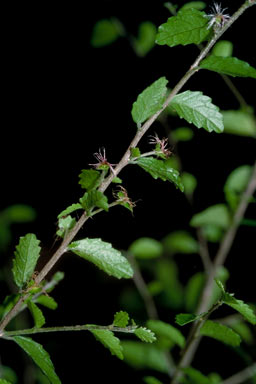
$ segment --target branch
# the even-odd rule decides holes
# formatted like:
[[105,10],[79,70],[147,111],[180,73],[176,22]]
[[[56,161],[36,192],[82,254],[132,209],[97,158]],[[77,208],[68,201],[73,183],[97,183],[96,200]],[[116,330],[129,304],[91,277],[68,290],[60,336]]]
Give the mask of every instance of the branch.
[[236,374],[225,380],[220,383],[221,384],[238,384],[242,383],[251,378],[255,375],[256,377],[256,363],[255,363],[250,366]]

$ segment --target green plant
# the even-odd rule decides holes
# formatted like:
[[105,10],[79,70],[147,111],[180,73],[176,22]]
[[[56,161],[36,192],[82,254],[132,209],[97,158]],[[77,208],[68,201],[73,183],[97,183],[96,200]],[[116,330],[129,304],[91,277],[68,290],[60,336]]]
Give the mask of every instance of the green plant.
[[[42,346],[26,335],[48,332],[67,331],[88,331],[121,360],[124,356],[131,364],[151,367],[171,375],[171,383],[219,383],[222,379],[216,375],[206,376],[190,366],[196,350],[202,336],[212,337],[236,348],[242,342],[237,326],[247,327],[241,318],[233,324],[208,320],[209,316],[222,305],[230,306],[252,325],[256,325],[256,315],[251,307],[227,292],[223,284],[227,279],[228,272],[223,267],[239,226],[256,188],[256,166],[242,166],[231,173],[224,187],[226,203],[212,206],[192,217],[190,225],[197,229],[198,241],[190,233],[183,231],[173,233],[161,243],[153,239],[145,238],[135,241],[124,255],[110,244],[98,238],[73,240],[88,219],[115,206],[122,206],[133,212],[134,205],[118,174],[128,165],[136,165],[150,174],[153,178],[171,182],[191,200],[197,182],[189,173],[180,173],[173,163],[167,139],[153,136],[150,141],[153,148],[147,152],[142,152],[137,145],[155,121],[165,117],[165,113],[171,113],[209,132],[221,133],[224,129],[228,132],[255,137],[255,117],[247,105],[241,110],[222,114],[209,97],[198,91],[179,92],[193,75],[202,69],[213,71],[224,75],[256,78],[256,70],[246,62],[231,56],[230,43],[216,44],[225,31],[249,8],[256,2],[247,0],[232,17],[223,14],[218,6],[210,17],[195,8],[202,7],[202,1],[182,9],[159,28],[156,37],[156,44],[170,46],[206,43],[204,47],[199,46],[201,52],[189,69],[172,90],[167,89],[167,78],[161,77],[143,91],[134,103],[132,109],[132,117],[137,126],[137,132],[119,163],[115,166],[109,162],[104,148],[95,154],[97,162],[90,168],[82,170],[79,183],[85,191],[79,201],[69,206],[59,214],[57,236],[61,239],[61,244],[41,271],[36,272],[40,251],[39,241],[33,233],[20,238],[16,248],[12,271],[18,292],[5,298],[1,308],[0,336],[6,340],[15,342],[31,357],[53,384],[60,382],[49,356]],[[48,293],[65,277],[60,272],[54,275],[50,281],[44,279],[67,250],[94,264],[110,276],[128,279],[133,278],[146,307],[149,319],[146,327],[138,325],[133,320],[129,321],[131,313],[120,311],[114,315],[113,323],[107,326],[94,324],[54,327],[44,327],[45,319],[39,304],[55,310],[57,303]],[[199,253],[205,268],[204,273],[192,276],[185,291],[177,276],[177,268],[173,259],[160,259],[164,248],[171,253]],[[160,320],[153,296],[162,294],[163,303],[170,302],[177,311],[185,308],[187,312],[178,314],[175,322],[180,326],[193,322],[189,336],[185,338],[179,328]],[[94,33],[93,43],[98,46],[114,40],[116,31],[124,33],[116,19],[114,25],[110,23],[98,24]],[[5,330],[7,326],[22,311],[29,309],[34,319],[34,327],[26,329]],[[150,34],[152,42],[153,28],[149,24],[142,26],[140,38],[132,41],[136,53],[142,57],[150,50],[151,43],[145,43],[142,37]],[[191,129],[181,127],[169,135],[174,142],[191,139]],[[153,261],[157,263],[151,283],[146,285],[141,270],[148,268]],[[213,261],[209,255],[207,241],[218,242],[220,246]],[[170,350],[176,345],[183,350],[179,363],[174,363]],[[111,203],[104,192],[113,183],[119,185]],[[129,340],[121,343],[116,334],[133,334],[143,342]],[[104,28],[109,28],[110,41],[101,40],[97,34]],[[145,377],[145,382],[152,383],[160,382],[154,377]],[[241,124],[234,125],[240,119],[247,128],[241,130]],[[154,356],[146,363],[141,356]],[[246,378],[254,375],[254,365]],[[79,220],[75,220],[76,212],[81,213]],[[171,5],[167,4],[173,13],[177,11]],[[165,358],[168,364],[162,363]],[[9,380],[1,379],[3,383]]]

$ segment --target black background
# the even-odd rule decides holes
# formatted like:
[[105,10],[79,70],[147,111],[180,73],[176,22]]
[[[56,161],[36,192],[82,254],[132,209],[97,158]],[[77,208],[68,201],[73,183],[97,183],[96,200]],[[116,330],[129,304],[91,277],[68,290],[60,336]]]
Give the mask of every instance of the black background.
[[[37,222],[22,227],[14,226],[14,244],[9,253],[0,260],[1,264],[12,257],[12,251],[20,236],[28,232],[36,233],[43,248],[42,266],[56,248],[55,235],[58,213],[81,196],[81,191],[77,183],[79,171],[94,162],[93,153],[105,146],[109,162],[117,163],[133,138],[136,128],[130,113],[132,104],[143,89],[161,76],[166,76],[172,88],[193,62],[198,53],[194,46],[172,48],[157,46],[144,58],[137,58],[127,39],[120,39],[111,46],[99,49],[90,47],[91,30],[97,20],[114,16],[121,20],[130,34],[137,35],[139,22],[150,20],[158,26],[167,20],[169,14],[162,1],[136,1],[127,2],[99,0],[81,5],[44,3],[12,5],[4,12],[4,41],[2,49],[2,71],[1,192],[0,210],[13,203],[29,204],[37,210]],[[192,214],[212,204],[224,202],[223,185],[229,173],[239,165],[254,163],[256,150],[255,142],[251,139],[205,132],[194,129],[195,139],[179,146],[179,154],[183,161],[183,169],[197,176],[198,184],[193,209],[187,202],[184,196],[171,185],[153,179],[142,171],[132,167],[124,170],[121,175],[129,194],[138,203],[133,216],[126,210],[119,208],[90,220],[77,237],[89,236],[102,238],[120,249],[127,249],[132,240],[145,235],[160,239],[173,230],[187,229]],[[56,298],[59,303],[58,313],[48,313],[49,325],[94,323],[111,324],[113,313],[119,310],[118,296],[121,289],[129,283],[105,277],[85,262],[71,255],[64,255],[56,268],[67,273],[64,282],[56,290]],[[50,352],[62,382],[89,382],[88,377],[93,374],[93,383],[106,379],[118,384],[123,376],[122,382],[141,382],[141,376],[109,354],[90,334],[58,334],[34,337]],[[241,227],[227,265],[232,274],[228,290],[237,292],[239,297],[247,301],[255,301],[255,292],[253,260],[255,254],[254,229]],[[234,42],[234,55],[256,67],[254,33],[255,8],[250,8],[223,37]],[[218,75],[201,71],[191,79],[184,89],[199,90],[210,96],[221,109],[236,109],[240,106]],[[202,351],[208,350],[207,358],[203,359],[205,373],[222,368],[224,377],[244,366],[236,356],[231,355],[233,361],[223,370],[222,357],[215,355],[216,343],[202,343]],[[247,79],[233,79],[249,105],[255,105],[255,80]],[[185,279],[202,268],[198,258],[182,259],[181,278]],[[12,365],[21,375],[22,365],[17,363],[18,352],[15,346],[8,352],[0,352],[3,362]],[[231,15],[241,3],[226,0],[223,4]],[[156,122],[149,133],[163,134],[163,128]],[[252,204],[246,217],[255,218],[255,208]],[[200,367],[203,352],[199,353],[194,365]],[[148,149],[147,138],[143,138],[141,146]],[[174,120],[173,128],[184,124]],[[164,321],[170,321],[170,314],[164,314]],[[2,288],[1,299],[6,294]]]

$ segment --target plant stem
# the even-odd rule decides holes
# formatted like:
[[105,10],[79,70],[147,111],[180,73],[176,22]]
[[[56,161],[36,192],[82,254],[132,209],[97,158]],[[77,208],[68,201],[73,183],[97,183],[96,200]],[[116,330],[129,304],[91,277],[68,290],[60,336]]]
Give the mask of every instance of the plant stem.
[[[198,66],[205,57],[216,42],[231,25],[246,9],[255,4],[255,1],[251,2],[248,0],[239,9],[229,20],[224,26],[210,41],[202,51],[190,68],[172,90],[163,105],[162,108],[146,121],[140,129],[138,129],[136,134],[122,158],[115,168],[113,172],[103,181],[99,188],[99,191],[104,192],[112,182],[113,178],[117,176],[122,169],[130,162],[130,149],[136,147],[138,143],[161,113],[169,104],[174,97],[194,74],[199,70]],[[84,212],[76,224],[63,240],[60,246],[47,263],[35,279],[35,283],[39,284],[45,277],[61,257],[67,250],[68,245],[69,245],[81,228],[88,219],[86,212]],[[0,335],[11,320],[19,311],[20,307],[28,297],[29,293],[20,298],[18,302],[14,306],[7,314],[0,324]]]
[[244,382],[251,378],[255,375],[256,377],[256,363],[255,363],[241,371],[227,379],[221,382],[220,384],[239,384]]

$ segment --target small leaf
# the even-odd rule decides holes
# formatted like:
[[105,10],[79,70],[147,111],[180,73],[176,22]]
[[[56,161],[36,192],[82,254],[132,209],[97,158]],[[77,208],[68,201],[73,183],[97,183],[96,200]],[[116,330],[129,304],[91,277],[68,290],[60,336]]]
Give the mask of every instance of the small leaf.
[[194,133],[192,129],[188,127],[180,127],[171,132],[171,135],[173,139],[177,142],[180,141],[184,142],[185,141],[190,141],[194,137]]
[[133,271],[129,263],[125,257],[118,250],[114,249],[110,243],[105,242],[100,239],[91,239],[87,238],[82,240],[71,243],[67,248],[71,251],[94,264],[100,269],[112,276],[119,278],[131,278],[133,275]]
[[202,1],[192,1],[190,2],[189,2],[184,5],[179,9],[182,10],[193,8],[196,9],[200,11],[204,9],[206,7],[206,3]]
[[151,22],[147,21],[143,22],[139,25],[138,38],[135,38],[133,42],[133,46],[137,55],[141,57],[143,57],[155,46],[156,29],[155,25]]
[[232,346],[235,347],[239,346],[241,342],[241,339],[239,335],[230,328],[217,322],[211,321],[212,320],[207,320],[203,325],[200,330],[201,335],[210,337]]
[[146,384],[163,384],[163,383],[159,381],[159,380],[154,377],[150,376],[146,376],[148,377],[144,377],[143,379]]
[[171,253],[172,254],[181,253],[186,254],[190,254],[197,253],[199,249],[198,243],[197,242],[188,232],[184,231],[176,231],[171,233],[167,236],[163,240],[166,251]]
[[106,211],[108,211],[109,208],[107,196],[106,196],[101,192],[97,190],[92,190],[90,191],[85,193],[83,197],[79,200],[82,206],[86,211],[89,216],[90,214],[91,209],[92,211],[92,208],[97,207],[102,209]]
[[224,122],[224,133],[232,134],[242,136],[256,138],[256,123],[254,115],[250,112],[239,110],[226,110],[228,111],[223,111],[221,112],[223,116]]
[[232,56],[233,48],[233,44],[229,41],[223,40],[219,40],[215,45],[212,50],[212,54],[215,56],[225,57],[229,57]]
[[135,329],[134,333],[138,338],[144,342],[151,343],[155,341],[156,341],[156,339],[155,335],[151,330],[144,327],[140,327]]
[[140,158],[136,160],[136,164],[137,164],[147,172],[151,174],[151,176],[155,179],[159,178],[164,181],[169,181],[174,183],[177,189],[178,187],[182,192],[184,191],[184,187],[181,181],[178,171],[172,168],[169,168],[167,164],[162,160],[159,160],[152,157],[148,157],[146,158]]
[[158,33],[156,37],[156,43],[160,45],[167,45],[171,47],[181,44],[182,45],[195,44],[199,44],[204,41],[208,39],[210,32],[207,28],[208,24],[207,18],[206,18],[204,13],[199,11],[195,9],[185,9],[178,12],[177,16],[170,17],[166,23],[161,25],[158,29]]
[[208,225],[214,225],[224,230],[228,229],[230,225],[230,215],[226,205],[222,204],[219,204],[212,206],[199,213],[195,214],[192,218],[189,224],[193,227],[202,227]]
[[60,217],[58,221],[58,229],[56,233],[59,237],[64,238],[71,229],[75,226],[76,222],[76,220],[69,215],[65,217]]
[[82,173],[79,175],[80,180],[79,182],[80,186],[88,191],[97,188],[100,182],[100,177],[101,175],[99,171],[92,169],[84,169],[80,172]]
[[112,183],[119,184],[123,183],[122,182],[122,178],[121,180],[119,177],[115,177],[112,179]]
[[216,133],[220,133],[224,131],[223,118],[218,107],[213,104],[211,98],[202,94],[202,92],[196,91],[186,91],[175,96],[172,100],[170,106],[178,113],[179,117],[184,118],[187,122],[192,123],[198,128],[203,128],[209,132],[215,131]]
[[185,344],[185,338],[181,332],[176,328],[169,324],[159,320],[148,320],[147,325],[157,336],[161,336],[170,340],[176,344],[183,348]]
[[12,383],[4,379],[1,379],[0,377],[0,384],[12,384]]
[[199,301],[202,290],[204,286],[205,281],[205,277],[204,273],[200,272],[199,272],[195,274],[189,279],[185,289],[185,307],[186,311],[191,312],[197,311],[196,310]]
[[131,153],[131,157],[134,158],[139,157],[141,154],[140,149],[138,147],[134,147],[130,149]]
[[122,30],[119,29],[123,27],[122,26],[120,22],[115,19],[102,19],[95,24],[92,32],[91,43],[92,46],[97,48],[102,47],[108,45],[112,43],[122,34]]
[[14,204],[16,205],[11,205],[9,206],[1,212],[1,215],[4,219],[6,221],[9,223],[24,223],[33,221],[36,217],[36,213],[34,209],[31,207],[27,205],[21,204]]
[[117,327],[125,328],[128,324],[129,320],[129,314],[127,312],[123,311],[118,311],[114,316],[114,320],[113,325]]
[[239,76],[240,77],[247,77],[256,78],[256,69],[252,67],[246,62],[238,59],[234,57],[223,57],[211,55],[203,60],[200,64],[200,68],[207,69],[219,73],[224,74],[235,77]]
[[211,384],[211,382],[209,378],[204,375],[199,371],[191,367],[185,367],[187,368],[183,368],[183,371],[189,378],[190,379],[189,384]]
[[176,315],[175,320],[176,323],[181,326],[188,324],[188,323],[196,321],[200,319],[203,315],[204,314],[198,315],[183,313],[179,313],[181,314]]
[[233,211],[237,208],[238,205],[241,198],[241,194],[243,193],[247,186],[251,176],[252,171],[252,167],[248,165],[244,165],[237,168],[230,173],[228,177],[224,186],[224,191],[226,200]]
[[98,329],[100,330],[91,330],[90,332],[94,335],[96,339],[102,343],[106,348],[110,350],[111,354],[116,356],[120,359],[122,360],[123,358],[123,354],[122,347],[120,343],[120,340],[115,336],[114,335],[112,331],[108,330],[102,330]]
[[16,246],[15,257],[13,261],[13,269],[12,269],[14,280],[16,284],[21,289],[25,283],[30,279],[34,271],[38,259],[40,255],[40,250],[39,241],[34,234],[28,234],[25,236],[20,238],[19,244]]
[[57,302],[50,296],[42,295],[41,295],[35,299],[36,303],[53,310],[55,310],[58,306]]
[[57,216],[58,219],[63,218],[61,217],[66,216],[75,211],[81,209],[83,209],[82,205],[78,203],[74,203],[76,204],[73,204],[69,206],[64,210]]
[[29,300],[27,301],[27,305],[33,317],[35,325],[36,328],[40,328],[45,324],[45,320],[44,316],[42,312],[35,303]]
[[183,172],[181,175],[181,180],[184,186],[184,192],[187,196],[188,195],[192,196],[197,186],[197,181],[195,177],[195,176],[190,173],[186,172]]
[[163,291],[161,295],[161,299],[162,305],[166,306],[168,309],[172,308],[176,310],[182,307],[184,295],[183,291],[183,287],[179,280],[178,271],[179,271],[176,264],[174,260],[160,259],[158,263],[157,262],[156,275],[157,279],[162,283]]
[[256,315],[251,307],[247,304],[242,301],[237,299],[230,294],[229,293],[225,293],[223,300],[225,304],[229,305],[231,307],[241,314],[247,321],[254,325],[256,325]]
[[134,256],[135,258],[142,259],[151,259],[160,257],[162,253],[163,249],[163,248],[162,244],[158,241],[152,238],[143,237],[136,240],[130,245],[129,250]]
[[50,358],[49,354],[43,349],[42,345],[32,340],[31,338],[27,337],[20,336],[16,336],[12,338],[34,361],[40,368],[50,381],[51,384],[61,384],[61,382],[55,372],[54,367]]
[[167,86],[168,80],[164,77],[162,77],[156,81],[148,87],[138,96],[137,101],[133,103],[132,112],[132,116],[134,121],[138,124],[142,123],[161,109],[163,104],[167,89],[166,84]]

